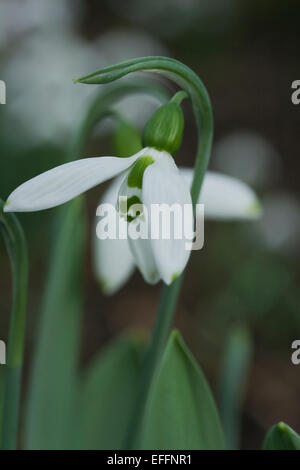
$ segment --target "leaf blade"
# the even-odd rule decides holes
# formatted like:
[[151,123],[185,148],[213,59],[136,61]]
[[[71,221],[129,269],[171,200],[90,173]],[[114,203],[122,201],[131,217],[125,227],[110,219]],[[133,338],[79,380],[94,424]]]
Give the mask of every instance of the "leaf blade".
[[300,450],[300,437],[293,429],[283,422],[279,422],[279,423],[273,426],[268,432],[265,438],[263,446],[263,450]]
[[26,449],[60,449],[65,448],[69,445],[70,433],[70,425],[77,384],[77,372],[80,344],[82,300],[81,277],[85,226],[82,210],[82,199],[76,199],[62,209],[61,214],[61,223],[58,227],[58,237],[55,244],[53,257],[42,308],[39,327],[37,333],[37,341],[31,375],[25,416],[24,443]]
[[135,398],[135,389],[138,379],[140,368],[140,361],[143,350],[142,343],[137,335],[131,334],[124,335],[96,357],[84,375],[79,393],[78,407],[80,411],[78,430],[79,429],[77,448],[90,450],[97,449],[123,449],[124,440]]
[[215,403],[203,373],[184,343],[178,332],[172,332],[159,370],[151,390],[144,418],[142,437],[140,443],[142,449],[224,449],[224,439]]

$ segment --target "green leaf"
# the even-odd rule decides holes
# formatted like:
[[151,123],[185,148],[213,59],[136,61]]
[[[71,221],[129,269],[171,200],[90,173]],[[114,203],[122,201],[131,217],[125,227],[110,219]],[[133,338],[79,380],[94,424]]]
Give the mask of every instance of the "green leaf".
[[283,422],[279,422],[279,423],[273,426],[268,432],[265,438],[263,446],[263,450],[300,450],[300,436],[291,428]]
[[123,336],[107,348],[105,352],[96,357],[84,375],[80,389],[77,410],[80,410],[79,421],[77,427],[79,431],[78,440],[76,447],[82,449],[122,449],[125,435],[135,399],[141,359],[143,349],[143,343],[138,335],[132,333]]
[[215,403],[207,382],[199,366],[186,346],[178,332],[173,331],[168,342],[161,364],[153,383],[146,409],[140,446],[144,449],[224,449],[224,439]]
[[11,263],[13,286],[13,297],[9,329],[7,357],[3,379],[1,379],[0,402],[1,409],[0,414],[0,418],[1,448],[8,450],[16,449],[19,420],[22,369],[23,363],[25,332],[28,274],[28,263],[27,246],[23,230],[15,214],[3,212],[5,205],[0,198],[0,233],[2,233]]
[[81,280],[85,225],[82,209],[82,200],[78,198],[62,208],[61,213],[61,222],[56,231],[56,240],[42,310],[40,316],[40,323],[35,335],[37,341],[33,361],[26,413],[24,434],[25,448],[30,449],[64,449],[68,447],[71,436],[70,424],[74,408],[75,393],[77,388],[77,368],[79,360],[82,302],[82,284]]
[[252,342],[248,330],[240,326],[234,326],[230,331],[226,341],[225,347],[223,352],[223,356],[220,373],[219,396],[220,414],[223,427],[226,438],[227,448],[232,450],[237,449],[239,442],[241,409],[243,405],[251,360],[252,358]]
[[[2,423],[3,415],[4,396],[4,369],[3,365],[0,365],[0,423]],[[2,428],[2,424],[0,427],[0,441],[1,443]]]

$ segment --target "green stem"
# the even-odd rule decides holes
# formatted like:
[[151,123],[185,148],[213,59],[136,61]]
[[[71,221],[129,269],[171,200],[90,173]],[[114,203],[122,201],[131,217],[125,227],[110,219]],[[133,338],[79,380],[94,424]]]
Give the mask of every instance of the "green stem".
[[[127,61],[113,66],[107,67],[75,81],[90,84],[103,84],[111,82],[123,77],[129,73],[142,71],[157,72],[175,81],[178,86],[184,89],[191,99],[198,132],[198,143],[191,194],[195,213],[198,199],[210,156],[213,134],[213,117],[211,104],[206,88],[198,76],[188,67],[176,60],[164,57],[146,57]],[[131,424],[129,430],[126,448],[132,448],[137,445],[145,409],[152,381],[164,349],[167,337],[172,325],[174,314],[182,280],[182,275],[169,286],[164,286],[155,324],[152,336],[142,369],[141,380]]]
[[179,295],[183,277],[181,274],[170,286],[163,285],[162,291],[156,316],[150,343],[146,351],[141,369],[140,384],[131,422],[130,422],[128,431],[125,442],[125,449],[130,449],[139,448],[140,429],[148,396],[153,378],[156,371],[169,334],[173,319],[174,313]]
[[2,424],[0,422],[1,434],[1,449],[15,449],[17,445],[17,435],[19,416],[19,410],[20,394],[25,332],[27,290],[28,268],[27,247],[23,231],[18,221],[17,217],[13,214],[3,212],[3,201],[0,201],[0,226],[11,261],[13,280],[13,300],[8,341],[7,354],[7,362],[5,366],[4,379]]
[[179,105],[180,105],[183,100],[188,98],[189,96],[185,91],[181,90],[182,91],[177,92],[171,99],[170,101]]

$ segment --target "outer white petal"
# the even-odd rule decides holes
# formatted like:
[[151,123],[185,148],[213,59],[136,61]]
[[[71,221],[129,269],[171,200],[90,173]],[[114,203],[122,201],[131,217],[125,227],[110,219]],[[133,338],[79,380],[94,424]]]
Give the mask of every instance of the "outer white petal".
[[[199,203],[204,203],[205,217],[209,219],[220,220],[226,220],[243,219],[247,220],[256,219],[260,217],[262,213],[260,203],[254,191],[245,183],[233,177],[219,173],[207,171],[200,196]],[[193,170],[189,168],[180,168],[181,173],[191,187],[193,176]]]
[[[127,239],[108,239],[102,240],[97,238],[95,229],[94,233],[93,248],[93,266],[96,277],[99,281],[104,294],[111,295],[121,288],[127,281],[132,274],[135,268],[134,260]],[[118,176],[110,185],[103,195],[101,199],[100,203],[110,203],[116,207],[118,194],[123,177],[124,176]]]
[[[175,204],[183,210],[184,204],[187,210],[185,214],[185,223],[191,233],[193,226],[192,204],[189,187],[175,165],[173,159],[167,154],[159,157],[154,164],[150,165],[145,171],[143,179],[143,203],[147,208],[150,215],[151,205],[156,204],[166,204],[170,207]],[[159,239],[151,239],[151,245],[156,265],[161,277],[166,284],[170,284],[175,278],[179,276],[185,267],[191,252],[186,246],[187,240],[184,236],[183,223],[179,225],[182,232],[182,237],[177,240],[174,231],[174,225],[171,217],[170,232],[170,239],[163,239],[160,232]],[[149,216],[151,228],[155,229],[156,220]]]
[[[147,283],[153,284],[157,283],[160,279],[160,275],[157,268],[152,250],[151,243],[150,239],[145,239],[139,238],[135,240],[129,237],[128,239],[131,251],[134,257],[136,265],[140,271],[144,278]],[[135,223],[134,221],[130,223]]]
[[35,211],[54,207],[64,203],[70,200],[91,188],[115,176],[128,168],[139,156],[143,154],[143,150],[130,158],[108,157],[99,157],[82,159],[61,165],[39,175],[24,183],[13,191],[5,204],[4,211],[9,212],[18,212]]

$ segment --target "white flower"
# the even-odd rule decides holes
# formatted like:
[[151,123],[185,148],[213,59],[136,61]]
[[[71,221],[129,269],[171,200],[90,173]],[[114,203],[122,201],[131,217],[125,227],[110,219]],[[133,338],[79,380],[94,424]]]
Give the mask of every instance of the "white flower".
[[[246,184],[238,179],[215,172],[207,172],[204,181],[199,202],[205,205],[205,218],[215,220],[254,220],[260,217],[261,213],[261,208],[256,195],[252,189]],[[114,240],[110,239],[100,240],[95,235],[94,242],[94,254],[93,258],[95,274],[99,282],[104,293],[111,295],[122,287],[132,274],[137,265],[146,278],[147,272],[151,272],[151,254],[143,251],[145,247],[137,245],[137,248],[140,248],[140,252],[133,251],[127,240]],[[101,199],[100,203],[116,204],[122,182],[122,178],[117,178],[108,188]],[[189,186],[191,186],[193,175],[193,170],[188,168],[181,168],[180,171],[182,176],[186,181]]]
[[[4,208],[4,212],[17,212],[36,211],[57,206],[70,200],[91,188],[122,173],[122,182],[119,188],[119,195],[128,197],[127,218],[130,214],[130,198],[138,200],[149,210],[151,204],[166,204],[192,207],[189,186],[180,173],[171,155],[165,151],[160,151],[147,147],[129,158],[105,157],[87,158],[64,164],[46,172],[24,183],[12,192],[8,198]],[[161,279],[168,285],[184,270],[190,254],[186,247],[186,241],[184,237],[177,239],[171,234],[170,239],[137,239],[129,238],[129,242],[132,258],[142,273],[146,281],[154,283]],[[185,223],[192,231],[193,225],[193,215],[191,209],[186,215]],[[120,259],[113,258],[121,263],[132,261],[124,254],[127,247],[125,245],[124,252],[120,254]],[[149,228],[152,228],[150,219]],[[125,265],[124,274],[127,269]]]

